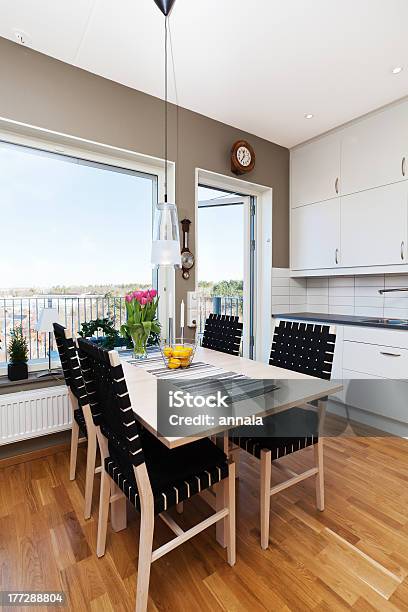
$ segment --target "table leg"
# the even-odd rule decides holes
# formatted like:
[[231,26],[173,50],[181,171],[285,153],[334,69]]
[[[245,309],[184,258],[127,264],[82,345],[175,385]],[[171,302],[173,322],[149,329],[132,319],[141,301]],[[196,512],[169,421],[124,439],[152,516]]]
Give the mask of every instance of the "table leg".
[[117,532],[122,530],[127,527],[127,500],[125,496],[122,491],[118,488],[116,484],[112,482],[111,485],[111,495],[121,494],[120,497],[111,503],[111,526],[113,531]]

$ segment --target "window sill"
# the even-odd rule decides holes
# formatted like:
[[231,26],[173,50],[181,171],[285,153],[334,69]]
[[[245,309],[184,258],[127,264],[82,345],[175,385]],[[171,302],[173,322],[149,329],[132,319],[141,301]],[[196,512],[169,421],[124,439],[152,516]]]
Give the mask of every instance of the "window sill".
[[[0,395],[21,391],[28,389],[32,389],[44,387],[63,385],[64,383],[64,378],[62,374],[48,374],[47,370],[38,370],[34,372],[29,372],[28,379],[17,381],[10,381],[6,375],[0,375]],[[40,377],[41,374],[45,374]]]

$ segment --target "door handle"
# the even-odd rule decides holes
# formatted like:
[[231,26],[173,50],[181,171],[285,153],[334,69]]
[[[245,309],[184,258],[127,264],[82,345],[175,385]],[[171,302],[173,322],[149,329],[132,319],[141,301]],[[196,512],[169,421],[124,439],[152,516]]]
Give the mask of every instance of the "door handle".
[[400,249],[401,260],[404,260],[404,252],[405,244],[403,240],[401,243],[401,251]]
[[396,357],[401,357],[401,354],[392,353],[390,352],[380,351],[380,354],[385,356]]
[[335,188],[336,194],[339,194],[339,178],[337,177],[335,181]]
[[402,159],[401,169],[402,171],[402,176],[406,177],[406,158],[405,155]]
[[340,249],[336,248],[335,253],[335,263],[338,264],[339,262],[339,250]]

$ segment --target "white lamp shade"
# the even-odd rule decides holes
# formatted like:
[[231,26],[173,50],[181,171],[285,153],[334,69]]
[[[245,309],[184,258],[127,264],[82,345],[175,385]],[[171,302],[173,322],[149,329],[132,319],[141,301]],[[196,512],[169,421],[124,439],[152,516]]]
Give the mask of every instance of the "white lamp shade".
[[174,265],[181,267],[181,255],[178,217],[176,205],[172,203],[164,202],[166,203],[158,203],[156,207],[154,222],[151,261],[153,265],[168,266]]
[[151,261],[153,265],[169,266],[173,265],[180,266],[181,262],[180,245],[178,241],[162,240],[157,240],[152,242],[152,250]]
[[45,308],[41,311],[36,327],[36,331],[41,332],[53,332],[53,323],[60,323],[60,319],[58,309],[50,307],[52,308]]

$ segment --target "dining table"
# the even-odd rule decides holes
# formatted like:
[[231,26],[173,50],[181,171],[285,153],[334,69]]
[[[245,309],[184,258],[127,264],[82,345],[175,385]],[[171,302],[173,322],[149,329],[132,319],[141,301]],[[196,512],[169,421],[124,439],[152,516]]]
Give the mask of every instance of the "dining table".
[[[269,401],[259,405],[255,402],[240,402],[240,414],[247,412],[247,416],[269,416],[296,407],[307,405],[315,405],[320,414],[324,414],[328,397],[342,390],[342,385],[337,382],[324,380],[243,357],[224,353],[198,346],[191,366],[185,370],[167,370],[162,360],[160,351],[152,351],[144,361],[135,361],[130,354],[120,354],[121,360],[133,410],[139,422],[168,448],[173,449],[182,445],[189,444],[200,438],[213,436],[215,431],[206,425],[196,428],[194,435],[171,435],[167,432],[160,431],[158,411],[158,388],[161,380],[203,380],[206,376],[212,379],[234,377],[234,380],[249,379],[271,382],[273,390],[268,392]],[[203,497],[215,510],[225,506],[226,488],[222,480],[213,490],[203,492]],[[112,505],[112,526],[116,532],[126,527],[126,498],[121,498]],[[230,452],[229,431],[234,425],[217,428],[216,442],[222,446],[226,454]],[[217,523],[217,540],[221,546],[226,547],[223,520]]]

